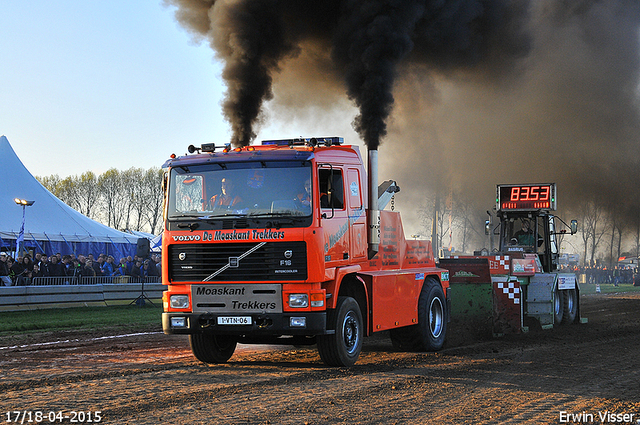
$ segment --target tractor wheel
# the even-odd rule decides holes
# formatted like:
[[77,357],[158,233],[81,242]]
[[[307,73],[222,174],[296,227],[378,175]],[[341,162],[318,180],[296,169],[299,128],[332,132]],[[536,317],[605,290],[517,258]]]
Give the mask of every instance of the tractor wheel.
[[191,348],[194,355],[201,362],[214,364],[227,362],[234,352],[237,344],[236,338],[232,336],[203,334],[191,334],[189,338]]
[[565,307],[564,291],[561,291],[556,288],[554,295],[554,322],[557,326],[563,322]]
[[578,308],[578,304],[577,289],[570,289],[562,291],[565,295],[564,300],[563,323],[573,323],[576,319]]
[[329,366],[351,366],[355,364],[358,359],[362,348],[364,332],[362,315],[359,305],[355,299],[350,297],[339,297],[335,310],[329,310],[327,318],[327,329],[335,329],[335,334],[323,335],[317,337],[317,343],[318,351],[323,362]]

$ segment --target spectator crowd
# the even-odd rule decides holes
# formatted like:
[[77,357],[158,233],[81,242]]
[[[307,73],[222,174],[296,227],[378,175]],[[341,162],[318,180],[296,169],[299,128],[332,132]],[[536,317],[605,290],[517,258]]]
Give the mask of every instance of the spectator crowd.
[[0,252],[0,285],[10,286],[15,285],[30,285],[33,278],[42,277],[67,277],[71,278],[90,277],[108,277],[129,276],[129,281],[136,282],[148,277],[161,277],[161,255],[152,254],[149,258],[134,256],[122,257],[117,264],[114,257],[110,255],[100,254],[96,260],[93,254],[75,256],[74,254],[65,255],[57,254],[49,256],[38,253],[31,259],[31,255],[19,256],[15,261],[4,252]]
[[594,267],[565,267],[560,271],[572,272],[585,275],[585,282],[591,284],[612,284],[617,287],[620,284],[632,284],[635,286],[640,286],[640,277],[638,274],[638,268],[633,266],[620,266],[608,267],[599,265]]

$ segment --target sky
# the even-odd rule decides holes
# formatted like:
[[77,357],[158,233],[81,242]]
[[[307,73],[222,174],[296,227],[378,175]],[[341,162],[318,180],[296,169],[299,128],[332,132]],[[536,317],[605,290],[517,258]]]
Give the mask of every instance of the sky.
[[34,176],[58,175],[64,177],[90,171],[100,174],[111,168],[119,169],[160,167],[171,153],[184,154],[188,145],[229,140],[228,124],[222,119],[219,103],[224,90],[220,77],[220,67],[207,43],[197,44],[175,21],[173,7],[166,7],[159,0],[125,1],[49,1],[0,1],[0,135],[5,135],[23,163]]

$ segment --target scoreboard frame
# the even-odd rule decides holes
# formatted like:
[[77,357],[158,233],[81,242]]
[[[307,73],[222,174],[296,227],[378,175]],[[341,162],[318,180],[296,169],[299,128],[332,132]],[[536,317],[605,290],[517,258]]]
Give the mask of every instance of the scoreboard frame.
[[505,184],[497,186],[496,207],[496,211],[523,211],[556,210],[556,183],[547,183],[545,184]]

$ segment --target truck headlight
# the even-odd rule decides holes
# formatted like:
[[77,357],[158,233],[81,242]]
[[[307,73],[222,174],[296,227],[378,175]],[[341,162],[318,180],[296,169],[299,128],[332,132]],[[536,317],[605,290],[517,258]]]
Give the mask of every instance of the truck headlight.
[[293,308],[305,308],[309,306],[309,299],[308,294],[289,294],[289,306]]
[[189,296],[187,295],[171,295],[170,300],[170,304],[171,308],[180,309],[187,309],[189,306]]

